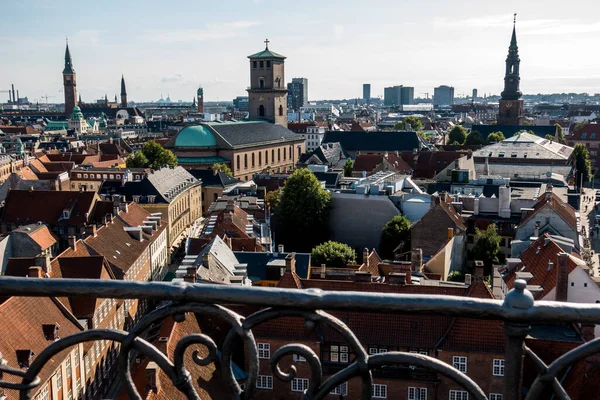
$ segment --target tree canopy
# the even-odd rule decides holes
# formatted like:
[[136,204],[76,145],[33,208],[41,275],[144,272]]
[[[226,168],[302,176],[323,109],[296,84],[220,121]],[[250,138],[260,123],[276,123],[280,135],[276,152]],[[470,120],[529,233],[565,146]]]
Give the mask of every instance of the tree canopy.
[[487,138],[487,142],[488,144],[501,142],[501,141],[505,140],[505,136],[504,135],[501,131],[496,131],[498,132],[493,132],[489,134]]
[[559,143],[566,144],[566,139],[563,130],[562,126],[559,124],[557,123],[553,126],[555,126],[556,132],[558,136]]
[[265,196],[265,200],[267,204],[271,210],[271,213],[279,204],[280,196],[280,192],[281,191],[277,190],[275,191],[271,191],[267,192]]
[[389,221],[383,227],[380,239],[379,251],[381,256],[385,259],[394,259],[394,251],[400,244],[403,252],[410,248],[410,221],[404,216],[400,215],[396,215]]
[[475,260],[480,260],[484,262],[485,268],[484,275],[491,275],[492,264],[498,262],[498,256],[500,253],[500,243],[502,239],[500,235],[497,232],[496,224],[492,223],[484,230],[476,229],[475,243],[472,252]]
[[170,150],[164,149],[161,145],[154,141],[148,141],[143,146],[141,150],[128,158],[126,164],[128,168],[151,168],[157,170],[165,166],[173,167],[177,166],[178,162],[176,157]]
[[465,141],[467,136],[467,132],[465,128],[459,125],[457,125],[452,128],[448,134],[448,143],[452,143],[463,144]]
[[354,167],[354,162],[352,159],[348,159],[344,165],[343,169],[344,171],[344,176],[347,177],[351,177],[352,175],[352,171]]
[[575,161],[576,173],[576,185],[579,187],[590,180],[591,176],[591,165],[590,156],[587,148],[583,143],[579,143],[575,145],[572,155]]
[[328,210],[331,198],[329,192],[322,188],[320,183],[314,174],[306,168],[296,170],[286,181],[279,197],[279,203],[275,213],[278,230],[278,241],[284,243],[288,248],[300,251],[308,251],[316,244],[322,242],[322,239],[327,237]]
[[347,266],[347,264],[352,264],[356,262],[356,251],[346,244],[333,241],[329,241],[320,244],[313,249],[311,255],[311,264],[315,266],[319,266],[323,264],[330,268],[342,268]]
[[476,130],[474,130],[468,134],[464,142],[464,145],[481,145],[485,142],[480,132]]
[[405,117],[403,121],[400,121],[395,124],[394,127],[395,130],[404,130],[407,128],[407,124],[410,125],[410,129],[413,131],[418,131],[422,129],[423,125],[420,119],[416,117],[412,116],[407,116],[409,117]]
[[227,164],[223,163],[215,163],[211,166],[211,170],[215,171],[219,171],[231,176],[233,176],[233,172],[232,171]]

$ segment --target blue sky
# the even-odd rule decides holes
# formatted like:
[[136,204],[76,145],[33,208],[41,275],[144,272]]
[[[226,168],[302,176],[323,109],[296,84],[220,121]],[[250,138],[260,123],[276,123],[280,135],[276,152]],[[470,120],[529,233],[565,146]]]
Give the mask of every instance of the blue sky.
[[80,93],[85,101],[118,94],[121,73],[125,75],[130,100],[157,100],[161,96],[191,101],[198,85],[203,84],[206,100],[229,100],[244,93],[249,80],[247,55],[262,50],[266,36],[271,40],[270,48],[286,56],[286,82],[293,77],[309,78],[309,99],[353,98],[362,96],[362,83],[371,83],[373,96],[383,95],[383,87],[399,84],[415,87],[415,95],[422,96],[440,84],[454,85],[456,95],[467,94],[477,87],[480,93],[498,93],[502,90],[504,67],[512,26],[512,13],[518,12],[517,30],[521,60],[521,88],[524,93],[555,92],[600,92],[600,1],[504,1],[444,0],[402,1],[398,0],[344,1],[331,0],[277,1],[266,0],[178,1],[122,1],[21,0],[2,5],[2,29],[0,33],[0,90],[7,90],[12,82],[31,101],[48,93],[50,103],[61,98],[65,37],[68,36]]

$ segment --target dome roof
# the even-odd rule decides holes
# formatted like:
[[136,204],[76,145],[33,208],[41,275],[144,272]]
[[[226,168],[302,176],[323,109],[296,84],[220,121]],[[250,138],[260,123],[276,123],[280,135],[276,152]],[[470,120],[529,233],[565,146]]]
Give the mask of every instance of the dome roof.
[[79,106],[75,106],[70,117],[70,120],[75,121],[81,120],[84,119],[83,115]]
[[209,147],[217,145],[214,134],[206,126],[200,125],[196,125],[194,126],[189,126],[180,131],[177,136],[175,142],[175,147]]

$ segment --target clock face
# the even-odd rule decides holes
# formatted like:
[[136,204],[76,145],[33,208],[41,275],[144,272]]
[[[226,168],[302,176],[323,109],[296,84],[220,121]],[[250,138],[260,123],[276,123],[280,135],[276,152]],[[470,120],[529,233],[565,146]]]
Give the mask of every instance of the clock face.
[[259,101],[263,101],[264,99],[264,97],[263,96],[259,96]]
[[510,103],[506,103],[506,108],[511,108],[512,107],[512,103],[508,102]]

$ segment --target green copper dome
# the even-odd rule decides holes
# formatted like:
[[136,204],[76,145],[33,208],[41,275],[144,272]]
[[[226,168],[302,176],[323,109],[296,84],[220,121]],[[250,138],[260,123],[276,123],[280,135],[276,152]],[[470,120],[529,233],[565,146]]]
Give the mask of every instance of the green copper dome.
[[78,121],[84,119],[84,117],[79,106],[75,106],[70,117],[70,120],[74,121]]
[[200,125],[194,126],[189,126],[180,131],[176,138],[175,143],[175,148],[182,147],[209,147],[217,145],[215,137],[213,133],[206,126]]
[[203,89],[201,86],[199,89],[198,87],[197,94],[198,96],[203,95]]

